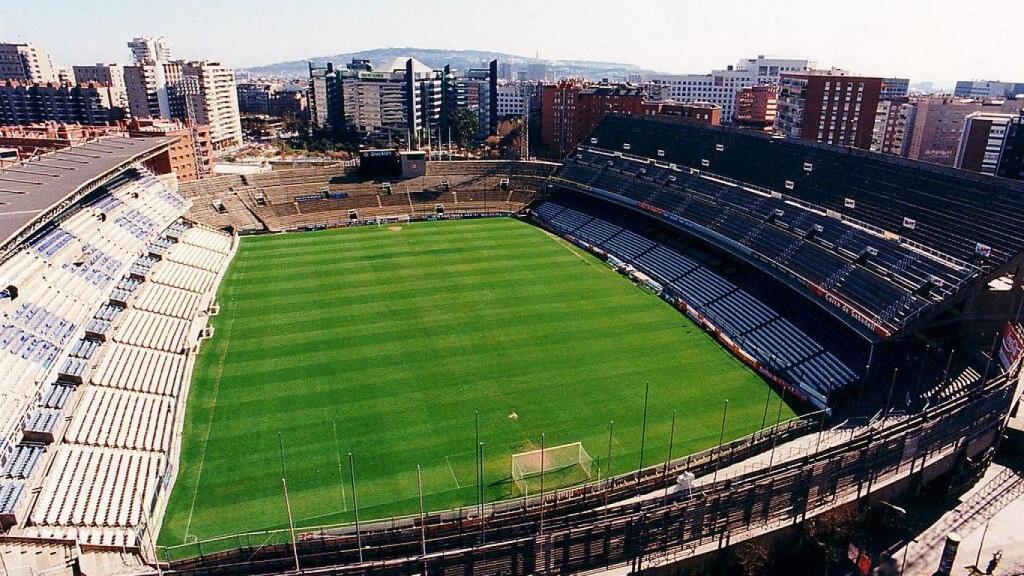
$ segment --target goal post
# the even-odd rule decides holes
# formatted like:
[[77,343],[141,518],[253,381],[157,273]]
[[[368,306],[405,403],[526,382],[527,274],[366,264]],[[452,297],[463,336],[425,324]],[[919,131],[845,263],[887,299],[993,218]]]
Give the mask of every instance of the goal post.
[[594,463],[580,441],[567,444],[512,454],[511,460],[511,477],[520,494],[527,495],[538,491],[541,484],[542,473],[547,487],[556,488],[577,484],[592,478]]

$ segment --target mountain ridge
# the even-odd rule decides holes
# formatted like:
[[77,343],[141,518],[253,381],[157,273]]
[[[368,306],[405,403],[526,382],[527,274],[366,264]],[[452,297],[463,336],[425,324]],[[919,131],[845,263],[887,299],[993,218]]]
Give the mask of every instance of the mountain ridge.
[[455,50],[407,47],[388,47],[322,56],[315,56],[302,60],[293,60],[243,68],[239,70],[255,75],[294,77],[307,75],[309,62],[322,66],[329,61],[337,67],[342,67],[354,58],[371,60],[375,67],[384,66],[396,57],[413,57],[432,68],[439,69],[448,64],[459,70],[485,66],[488,61],[493,59],[512,62],[518,71],[532,64],[546,64],[555,77],[578,76],[595,80],[606,78],[623,81],[630,74],[640,74],[652,72],[632,64],[584,60],[549,60],[500,52],[481,50]]

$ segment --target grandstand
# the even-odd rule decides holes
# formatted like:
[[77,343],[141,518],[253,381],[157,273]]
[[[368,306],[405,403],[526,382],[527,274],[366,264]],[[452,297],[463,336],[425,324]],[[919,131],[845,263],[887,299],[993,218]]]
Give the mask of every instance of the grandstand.
[[230,228],[241,232],[298,230],[363,224],[380,220],[410,220],[434,217],[440,215],[515,214],[533,200],[545,179],[553,172],[557,165],[543,162],[508,162],[466,161],[429,163],[426,176],[393,182],[363,179],[349,167],[310,168],[274,171],[264,174],[220,177],[181,185],[182,193],[194,201],[188,217],[218,228]]
[[75,540],[83,545],[135,547],[173,465],[194,353],[201,338],[210,335],[205,326],[218,282],[235,248],[231,236],[182,218],[192,203],[179,194],[173,177],[157,176],[144,166],[147,159],[169,146],[170,140],[111,138],[41,156],[6,170],[0,177],[0,193],[6,194],[3,210],[4,255],[0,277],[8,288],[0,302],[0,368],[5,386],[0,393],[0,521],[9,534],[25,542]]
[[[893,384],[902,396],[933,398],[906,377],[932,347],[951,349],[962,346],[950,325],[976,336],[967,326],[990,323],[983,331],[991,335],[1002,321],[984,313],[1017,296],[995,293],[986,287],[993,278],[1010,277],[1020,261],[1019,218],[1010,217],[1024,207],[1024,191],[1020,185],[866,153],[778,139],[754,133],[613,116],[606,119],[551,179],[558,192],[533,208],[533,215],[542,225],[606,258],[626,273],[638,272],[655,280],[661,292],[772,381],[817,407],[838,407],[842,396],[863,398],[868,380],[904,368]],[[733,278],[722,278],[723,267]]]

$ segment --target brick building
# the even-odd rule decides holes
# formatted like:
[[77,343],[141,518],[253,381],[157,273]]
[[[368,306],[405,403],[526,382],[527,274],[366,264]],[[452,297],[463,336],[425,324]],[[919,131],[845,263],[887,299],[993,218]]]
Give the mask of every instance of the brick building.
[[211,173],[214,148],[209,125],[197,125],[194,129],[177,122],[155,119],[136,119],[129,124],[127,134],[133,138],[158,137],[178,137],[177,141],[170,145],[167,152],[156,157],[151,161],[159,173],[167,173],[174,172],[178,181],[183,182],[201,179]]
[[910,138],[916,118],[916,104],[905,97],[904,98],[886,99],[879,102],[875,116],[875,122],[870,150],[894,155],[905,156],[910,142]]
[[805,139],[833,145],[870,149],[877,110],[883,83],[882,78],[855,76],[836,70],[816,72],[783,74],[780,82],[779,105],[775,128],[785,136]]
[[683,122],[690,123],[715,126],[720,125],[722,110],[718,105],[706,102],[645,101],[643,105],[643,115],[650,116],[658,116],[662,118],[669,118]]
[[605,116],[612,113],[616,114],[640,116],[644,114],[644,102],[646,95],[642,88],[632,85],[615,85],[603,83],[580,90],[578,97],[578,116],[576,142],[589,135]]
[[742,88],[736,92],[735,111],[732,121],[739,126],[766,128],[774,125],[776,119],[778,103],[778,87],[773,85],[757,85]]
[[615,85],[607,83],[588,85],[580,80],[565,80],[556,84],[543,86],[541,93],[541,142],[550,155],[560,157],[567,154],[600,123],[607,114],[645,115],[645,93],[642,88],[632,85]]
[[564,156],[575,147],[578,130],[578,95],[585,87],[585,83],[581,80],[570,79],[562,81],[556,84],[544,85],[541,90],[541,140],[542,144],[552,156]]
[[48,122],[37,124],[0,126],[0,147],[17,149],[22,158],[38,152],[44,152],[76,146],[97,138],[123,132],[123,126],[119,125],[111,126],[98,126]]
[[907,153],[908,158],[954,167],[967,115],[977,112],[1012,114],[1018,114],[1024,106],[1024,100],[1002,100],[986,101],[960,98],[951,96],[923,97],[917,101],[917,111]]
[[994,176],[999,174],[1008,140],[1013,133],[1012,129],[1015,122],[1019,122],[1020,115],[1006,113],[974,112],[966,117],[955,162],[955,167]]

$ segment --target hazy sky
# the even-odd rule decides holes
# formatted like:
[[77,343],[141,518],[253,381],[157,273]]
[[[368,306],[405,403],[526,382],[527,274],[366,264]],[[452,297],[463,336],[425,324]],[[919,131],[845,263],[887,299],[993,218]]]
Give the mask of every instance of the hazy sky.
[[865,74],[910,77],[912,81],[931,80],[946,86],[956,80],[979,78],[1024,81],[1024,0],[751,0],[605,1],[513,0],[509,1],[371,0],[7,0],[0,2],[0,41],[31,41],[48,49],[56,63],[67,66],[105,61],[128,62],[127,39],[137,35],[163,35],[172,41],[177,57],[210,59],[240,67],[388,46],[489,50],[554,59],[586,59],[625,62],[661,71],[702,73],[759,54],[810,58],[823,67],[837,66]]

